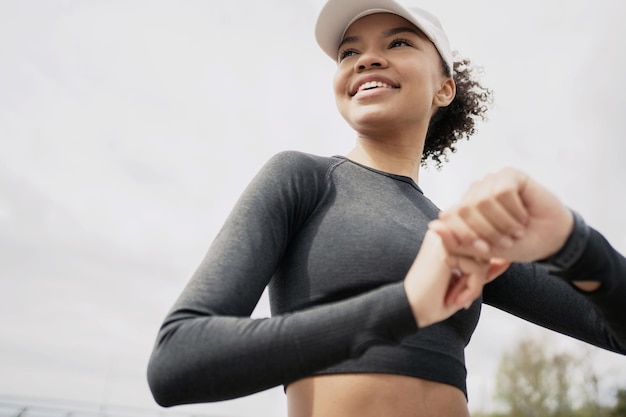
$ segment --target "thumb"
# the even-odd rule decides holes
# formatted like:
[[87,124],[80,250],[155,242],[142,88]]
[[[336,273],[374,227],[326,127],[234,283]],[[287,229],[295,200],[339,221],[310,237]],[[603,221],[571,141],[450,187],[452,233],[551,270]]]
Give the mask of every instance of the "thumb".
[[433,220],[428,224],[429,229],[437,233],[441,239],[444,245],[449,251],[453,251],[457,249],[460,245],[460,243],[453,232],[440,220]]
[[491,282],[507,270],[512,262],[505,259],[499,258],[491,258],[486,279],[487,282]]

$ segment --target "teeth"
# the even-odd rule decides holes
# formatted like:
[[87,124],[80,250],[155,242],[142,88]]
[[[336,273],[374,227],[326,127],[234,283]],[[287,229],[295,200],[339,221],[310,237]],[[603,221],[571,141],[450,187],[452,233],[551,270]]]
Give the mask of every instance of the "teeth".
[[383,82],[377,81],[371,81],[363,84],[359,87],[358,91],[362,91],[364,90],[383,87],[384,88],[392,88],[394,87],[390,85]]

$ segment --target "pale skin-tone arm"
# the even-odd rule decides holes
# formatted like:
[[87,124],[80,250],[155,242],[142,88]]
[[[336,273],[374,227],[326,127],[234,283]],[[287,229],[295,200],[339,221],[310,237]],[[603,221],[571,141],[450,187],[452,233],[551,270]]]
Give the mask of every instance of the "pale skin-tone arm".
[[[573,229],[573,215],[557,196],[523,172],[512,168],[506,168],[473,184],[458,205],[441,212],[440,218],[430,223],[430,229],[438,234],[449,253],[484,259],[501,258],[513,262],[530,262],[546,258],[556,253],[562,248]],[[577,281],[573,284],[585,291],[593,291],[601,285],[596,281]]]

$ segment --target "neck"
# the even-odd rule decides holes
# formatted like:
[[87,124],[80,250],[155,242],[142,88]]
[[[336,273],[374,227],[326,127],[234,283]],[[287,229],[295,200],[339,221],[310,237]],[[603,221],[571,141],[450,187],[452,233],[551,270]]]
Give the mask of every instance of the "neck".
[[388,138],[384,138],[359,135],[356,146],[346,155],[349,159],[369,167],[393,174],[406,176],[411,178],[418,184],[419,172],[424,143],[424,139],[420,140],[415,140],[415,135],[411,138],[397,139],[392,140]]

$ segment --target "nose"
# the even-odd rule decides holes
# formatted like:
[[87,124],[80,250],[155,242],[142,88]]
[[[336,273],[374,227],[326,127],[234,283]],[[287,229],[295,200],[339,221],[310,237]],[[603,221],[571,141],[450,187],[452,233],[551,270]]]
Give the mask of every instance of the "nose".
[[379,53],[373,51],[369,51],[360,54],[359,59],[355,63],[355,71],[360,72],[375,68],[383,68],[387,67],[388,63],[386,59]]

